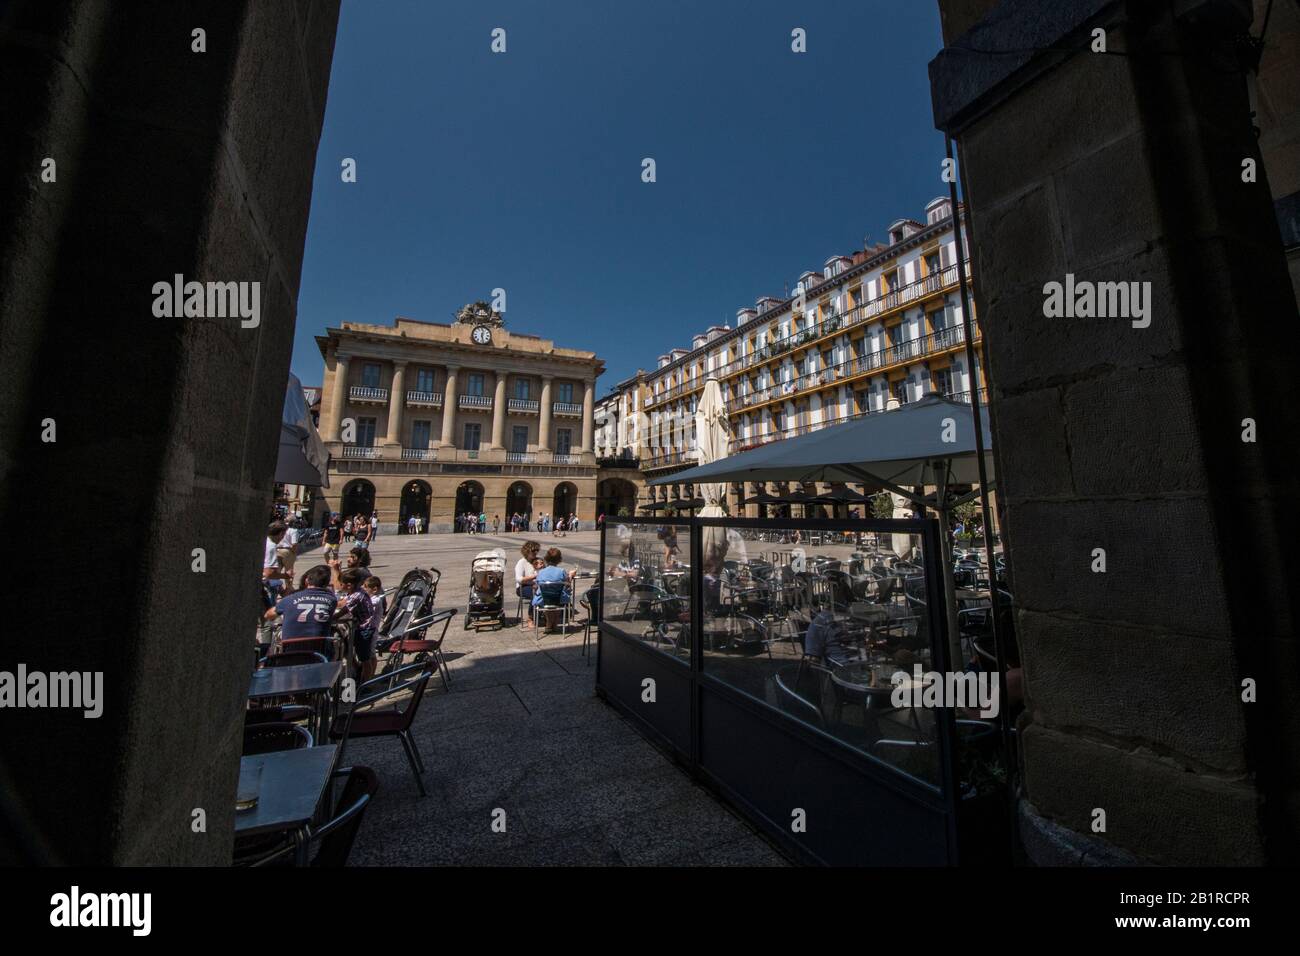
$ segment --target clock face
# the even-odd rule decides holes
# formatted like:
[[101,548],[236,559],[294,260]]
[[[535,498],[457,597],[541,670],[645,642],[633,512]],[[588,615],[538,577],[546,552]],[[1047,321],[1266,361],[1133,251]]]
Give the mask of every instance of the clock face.
[[472,338],[475,343],[483,345],[490,344],[491,340],[491,331],[489,327],[483,325],[479,325],[474,328],[472,332]]

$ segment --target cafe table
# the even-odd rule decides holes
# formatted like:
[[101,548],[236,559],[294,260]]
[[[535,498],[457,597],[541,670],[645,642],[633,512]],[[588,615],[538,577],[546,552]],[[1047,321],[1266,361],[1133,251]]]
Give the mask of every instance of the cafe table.
[[257,803],[249,810],[235,810],[235,836],[239,838],[291,830],[295,841],[295,855],[299,865],[306,865],[308,827],[315,816],[329,785],[338,753],[337,745],[325,745],[246,756],[240,760],[241,793],[250,780],[256,780]]
[[280,667],[265,667],[255,672],[250,679],[248,697],[250,701],[284,696],[311,695],[314,700],[313,708],[316,718],[313,735],[319,741],[327,733],[332,715],[326,705],[328,692],[337,684],[345,666],[343,661],[328,662]]

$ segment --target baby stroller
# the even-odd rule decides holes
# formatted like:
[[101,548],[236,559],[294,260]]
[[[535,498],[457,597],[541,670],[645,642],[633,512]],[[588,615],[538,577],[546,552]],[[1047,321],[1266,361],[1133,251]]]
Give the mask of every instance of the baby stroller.
[[453,607],[435,611],[434,602],[441,572],[432,568],[425,570],[415,568],[407,573],[391,596],[391,603],[380,624],[376,640],[376,650],[390,655],[386,673],[394,673],[401,669],[406,655],[415,655],[415,662],[433,660],[444,678],[444,689],[449,690],[450,675],[441,649],[450,621],[456,615]]
[[504,551],[500,549],[480,552],[472,561],[468,600],[464,624],[466,631],[472,627],[477,629],[484,620],[491,621],[498,627],[504,626],[504,608],[503,585],[506,564]]

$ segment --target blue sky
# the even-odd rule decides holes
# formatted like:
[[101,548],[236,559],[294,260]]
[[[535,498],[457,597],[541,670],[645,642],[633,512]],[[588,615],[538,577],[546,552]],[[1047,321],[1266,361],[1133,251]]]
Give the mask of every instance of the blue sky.
[[[346,320],[390,323],[396,315],[446,323],[460,305],[507,290],[506,328],[552,338],[559,345],[594,350],[607,363],[598,394],[710,325],[734,324],[735,312],[764,294],[781,295],[802,271],[886,237],[886,226],[900,216],[922,217],[924,203],[947,190],[938,175],[944,144],[932,121],[926,65],[942,44],[934,0],[831,2],[555,0],[521,3],[344,0],[318,160],[299,301],[293,370],[305,384],[319,384],[323,366],[313,336]],[[807,30],[807,53],[791,53],[791,29]],[[358,182],[342,183],[342,158],[356,158]],[[507,53],[490,52],[491,31],[506,29]],[[645,156],[656,160],[657,183],[640,181]]]

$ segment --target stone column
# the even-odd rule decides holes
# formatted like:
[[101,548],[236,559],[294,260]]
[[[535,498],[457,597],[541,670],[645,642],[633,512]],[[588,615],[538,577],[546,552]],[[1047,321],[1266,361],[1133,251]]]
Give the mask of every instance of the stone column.
[[402,446],[401,430],[403,409],[405,399],[404,378],[407,362],[394,362],[394,372],[390,390],[389,409],[386,440],[386,444]]
[[454,429],[456,413],[457,393],[457,385],[459,366],[448,365],[443,397],[443,414],[440,447],[456,448],[454,438]]
[[504,448],[504,435],[507,401],[507,373],[497,370],[493,412],[491,443],[490,448],[499,450]]
[[595,384],[594,379],[590,379],[585,382],[583,405],[582,444],[580,453],[589,453],[593,451],[594,445],[594,400]]
[[539,410],[539,423],[538,446],[539,451],[551,451],[552,388],[553,376],[543,376],[543,380]]
[[326,441],[341,441],[340,429],[346,406],[348,383],[348,372],[350,356],[336,354],[330,406],[330,412],[325,437]]
[[[975,313],[983,330],[991,428],[1026,707],[1017,722],[1023,790],[1018,826],[1028,858],[1042,864],[1105,862],[1117,856],[1163,865],[1255,865],[1292,861],[1300,845],[1300,736],[1293,731],[1300,685],[1295,664],[1294,542],[1300,534],[1294,501],[1295,473],[1285,450],[1300,430],[1294,371],[1300,358],[1297,336],[1260,334],[1260,316],[1282,330],[1298,320],[1264,163],[1255,182],[1243,180],[1243,159],[1259,157],[1245,75],[1230,76],[1234,37],[1251,32],[1249,4],[1206,0],[1190,4],[1059,4],[1049,16],[1027,15],[1028,3],[1004,3],[930,63],[936,124],[958,138],[970,228]],[[1123,283],[1142,299],[1099,318],[1045,318],[1045,285]],[[1089,53],[1089,37],[1098,22],[1123,58]],[[1243,419],[1262,415],[1273,437],[1243,440]],[[1259,680],[1258,700],[1243,701],[1244,678]],[[1043,52],[984,57],[971,51],[1009,49]],[[1107,810],[1105,833],[1093,831],[1095,809]],[[954,15],[971,4],[943,2]]]

